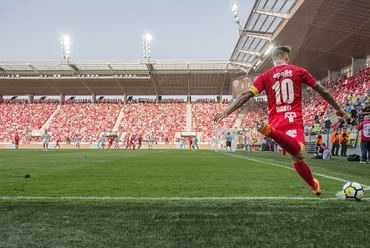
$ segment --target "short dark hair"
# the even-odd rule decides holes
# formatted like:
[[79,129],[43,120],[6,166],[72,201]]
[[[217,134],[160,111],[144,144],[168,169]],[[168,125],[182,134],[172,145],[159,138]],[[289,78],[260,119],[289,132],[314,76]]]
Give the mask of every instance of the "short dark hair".
[[272,53],[272,60],[277,60],[282,59],[285,54],[290,54],[291,48],[290,46],[279,46],[275,47]]

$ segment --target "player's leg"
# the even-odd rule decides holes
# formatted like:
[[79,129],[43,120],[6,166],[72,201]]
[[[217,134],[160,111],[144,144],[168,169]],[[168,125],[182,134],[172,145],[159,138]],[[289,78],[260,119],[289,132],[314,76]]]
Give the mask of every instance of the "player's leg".
[[296,155],[291,155],[291,156],[293,160],[293,164],[296,171],[300,176],[310,187],[316,195],[321,195],[321,190],[319,182],[317,179],[313,178],[311,170],[304,160],[304,159],[306,148],[305,144],[299,143],[301,148],[300,152]]
[[[269,137],[275,140],[283,150],[285,150],[291,156],[293,160],[293,164],[295,169],[302,179],[309,185],[316,195],[321,195],[321,191],[320,186],[318,180],[313,178],[311,171],[309,167],[305,162],[304,159],[306,147],[303,143],[304,141],[304,134],[298,133],[296,139],[279,130],[271,128],[268,123],[263,123],[263,125],[258,125],[262,123],[258,123],[257,130],[264,135]],[[302,140],[302,142],[298,142],[297,140]],[[299,130],[296,131],[299,132]]]
[[288,153],[292,155],[294,155],[298,154],[301,148],[299,143],[296,140],[296,139],[279,130],[271,128],[269,124],[264,122],[258,122],[257,125],[257,131],[264,135],[273,139],[278,143],[280,147]]

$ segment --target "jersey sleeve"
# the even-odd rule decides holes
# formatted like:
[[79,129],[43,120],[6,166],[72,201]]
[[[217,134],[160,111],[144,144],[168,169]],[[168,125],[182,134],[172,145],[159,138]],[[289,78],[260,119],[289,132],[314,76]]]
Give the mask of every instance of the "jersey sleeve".
[[308,70],[302,69],[303,78],[303,82],[309,86],[311,87],[316,84],[317,80],[307,71]]
[[257,78],[253,84],[253,86],[249,88],[249,92],[250,90],[255,96],[257,95],[264,90],[264,83],[263,85],[264,78],[264,74],[261,74],[261,75],[257,77]]

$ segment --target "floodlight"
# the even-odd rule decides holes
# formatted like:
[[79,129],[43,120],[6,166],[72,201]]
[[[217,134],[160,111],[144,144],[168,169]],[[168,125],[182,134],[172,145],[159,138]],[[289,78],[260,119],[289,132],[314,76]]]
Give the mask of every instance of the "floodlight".
[[147,35],[143,37],[143,48],[144,58],[146,58],[149,62],[150,54],[150,42],[152,38],[151,35],[147,34]]
[[235,0],[231,0],[232,11],[234,14],[234,16],[235,20],[239,27],[239,34],[242,35],[243,33],[243,29],[240,24],[240,21],[237,10],[237,6],[235,2]]
[[62,47],[61,45],[63,56],[64,61],[65,59],[65,64],[68,64],[69,63],[68,59],[69,61],[70,53],[70,40],[68,36],[63,36],[60,38],[61,40]]
[[237,10],[237,6],[235,2],[233,0],[232,3],[232,11],[236,11]]

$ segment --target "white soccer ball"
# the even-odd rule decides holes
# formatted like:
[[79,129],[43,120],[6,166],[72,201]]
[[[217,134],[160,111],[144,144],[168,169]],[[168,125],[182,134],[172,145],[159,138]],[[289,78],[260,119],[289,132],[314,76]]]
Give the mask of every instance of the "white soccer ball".
[[354,182],[348,182],[343,186],[342,191],[343,194],[345,199],[354,200],[358,200],[358,201],[362,199],[364,195],[364,190],[360,183]]

